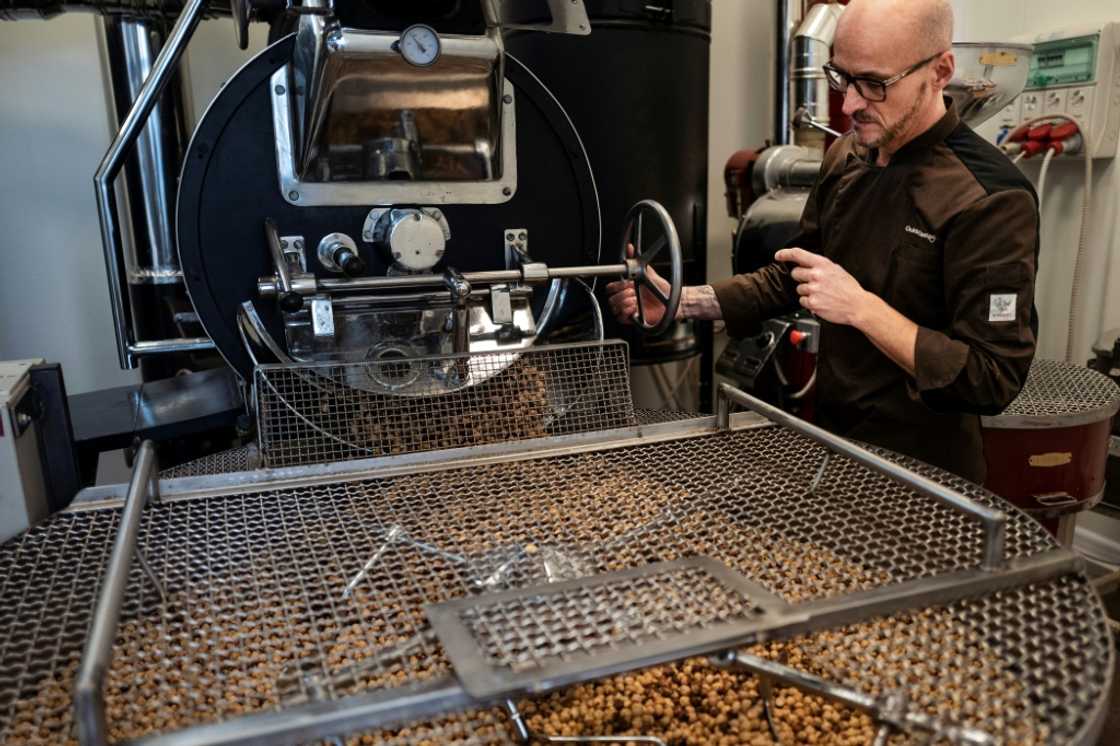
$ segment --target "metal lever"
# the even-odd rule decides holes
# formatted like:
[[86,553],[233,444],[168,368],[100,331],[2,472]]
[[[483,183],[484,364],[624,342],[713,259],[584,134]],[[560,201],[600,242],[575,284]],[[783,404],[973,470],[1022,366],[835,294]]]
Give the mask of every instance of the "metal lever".
[[470,310],[468,304],[472,290],[470,282],[465,279],[463,275],[453,268],[448,267],[444,274],[444,283],[450,294],[454,307],[452,319],[453,327],[453,353],[466,353],[470,351]]
[[795,128],[799,128],[808,127],[825,133],[839,139],[843,134],[814,119],[805,107],[800,107],[795,113],[792,122]]
[[952,509],[975,519],[982,525],[984,532],[984,547],[980,569],[990,572],[998,570],[1006,564],[1005,553],[1007,516],[1004,512],[983,506],[954,490],[916,473],[848,440],[789,414],[728,384],[719,385],[717,408],[717,422],[720,429],[730,429],[730,405],[732,401],[778,424],[793,430],[828,448],[927,496]]
[[287,259],[282,248],[278,229],[274,221],[270,218],[266,218],[264,222],[265,235],[277,272],[279,288],[279,304],[282,309],[288,312],[295,312],[301,310],[303,306],[303,300],[302,296],[294,292]]

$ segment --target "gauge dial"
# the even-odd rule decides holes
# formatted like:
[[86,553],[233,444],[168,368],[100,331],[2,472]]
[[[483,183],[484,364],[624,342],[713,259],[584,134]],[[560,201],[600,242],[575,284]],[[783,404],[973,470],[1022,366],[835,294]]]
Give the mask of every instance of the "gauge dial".
[[439,58],[441,50],[440,38],[434,29],[424,24],[416,24],[404,29],[398,43],[398,49],[406,61],[415,66],[428,66],[432,64]]

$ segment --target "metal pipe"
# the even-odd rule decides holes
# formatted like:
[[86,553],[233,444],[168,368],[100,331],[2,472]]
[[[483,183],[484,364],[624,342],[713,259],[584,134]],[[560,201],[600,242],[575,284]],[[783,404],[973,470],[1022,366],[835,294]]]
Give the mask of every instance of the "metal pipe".
[[111,663],[112,647],[117,634],[124,594],[126,589],[131,561],[136,548],[142,513],[148,499],[158,494],[157,461],[153,441],[144,441],[138,450],[111,555],[103,579],[93,620],[83,653],[75,687],[75,709],[79,738],[83,746],[102,746],[107,743],[103,686]]
[[831,2],[814,5],[809,11],[795,33],[792,45],[791,77],[794,89],[792,106],[795,110],[805,108],[812,120],[818,123],[830,122],[829,99],[829,87],[823,71],[823,66],[830,58],[832,43],[839,19],[844,10],[844,6]]
[[117,341],[119,361],[122,368],[135,368],[135,354],[130,348],[131,307],[125,298],[121,275],[121,233],[117,215],[114,183],[124,163],[125,155],[135,142],[171,76],[206,7],[205,0],[190,0],[170,31],[167,42],[155,60],[151,73],[145,81],[134,104],[98,168],[95,178],[95,185],[105,260],[110,289],[112,312]]
[[200,351],[214,349],[214,343],[209,337],[198,337],[194,338],[177,338],[153,341],[132,342],[128,346],[129,352],[133,355],[141,356],[146,355],[179,353]]
[[1005,565],[1006,513],[979,504],[960,493],[886,459],[846,439],[791,415],[724,382],[719,388],[719,397],[735,402],[783,426],[794,430],[828,448],[927,496],[952,509],[976,519],[984,529],[984,552],[980,568],[990,572]]
[[[174,200],[175,179],[179,166],[174,139],[178,133],[178,125],[173,115],[177,114],[173,91],[155,104],[145,126],[137,138],[134,159],[127,165],[123,178],[127,199],[122,218],[130,221],[132,240],[126,245],[125,264],[127,281],[131,284],[174,284],[182,281],[172,231],[172,204]],[[106,39],[105,77],[113,89],[113,129],[120,125],[120,119],[136,99],[152,68],[156,52],[151,22],[120,18],[103,18],[102,25]],[[134,336],[140,336],[139,330],[134,330]]]

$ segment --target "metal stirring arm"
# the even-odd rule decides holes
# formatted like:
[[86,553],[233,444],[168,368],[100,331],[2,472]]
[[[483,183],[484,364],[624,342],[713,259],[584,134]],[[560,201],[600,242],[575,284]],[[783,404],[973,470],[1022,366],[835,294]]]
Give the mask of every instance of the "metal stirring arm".
[[891,693],[883,697],[874,697],[764,658],[735,651],[728,651],[710,659],[714,666],[735,670],[744,670],[762,678],[779,681],[809,694],[823,697],[870,715],[880,726],[875,743],[886,743],[889,736],[894,732],[929,734],[935,738],[969,746],[993,746],[997,741],[987,733],[973,728],[942,722],[923,713],[912,711],[905,696],[900,693]]

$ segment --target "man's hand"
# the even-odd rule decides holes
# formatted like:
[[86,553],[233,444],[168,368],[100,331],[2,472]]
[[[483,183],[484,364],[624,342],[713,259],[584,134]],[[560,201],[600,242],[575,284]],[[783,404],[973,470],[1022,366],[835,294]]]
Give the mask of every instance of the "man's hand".
[[[630,280],[619,280],[606,285],[609,307],[621,324],[632,324],[637,318],[638,308],[637,294],[635,290],[635,282]],[[649,289],[639,284],[644,319],[646,326],[653,326],[660,322],[665,313],[665,307]],[[659,275],[650,264],[645,267],[645,277],[660,289],[667,298],[671,290],[670,283]],[[628,255],[632,257],[635,249],[631,244],[628,248]]]
[[799,248],[790,248],[779,251],[775,256],[776,261],[797,264],[790,275],[798,284],[797,291],[800,297],[800,304],[820,318],[828,322],[858,327],[870,305],[871,297],[847,271],[827,258]]

